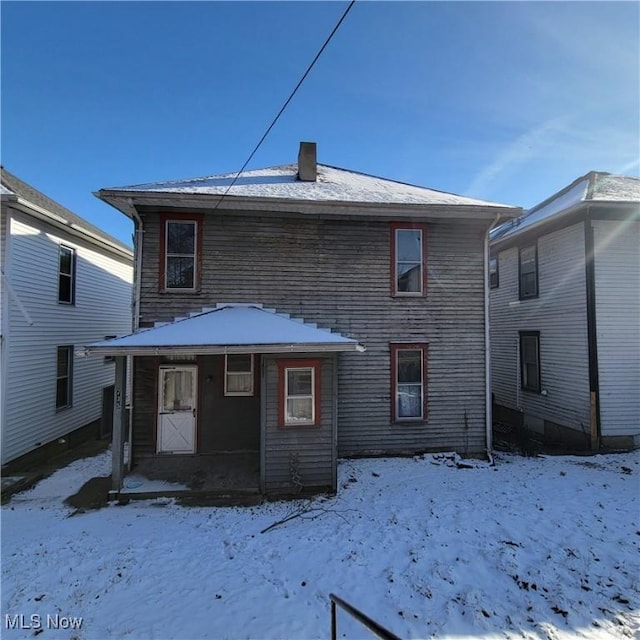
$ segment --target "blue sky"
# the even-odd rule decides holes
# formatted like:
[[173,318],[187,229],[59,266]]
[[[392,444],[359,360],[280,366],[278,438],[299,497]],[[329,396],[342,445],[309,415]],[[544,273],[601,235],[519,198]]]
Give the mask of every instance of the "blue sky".
[[[299,140],[317,141],[319,162],[474,197],[531,207],[591,169],[638,176],[640,92],[640,5],[636,2],[372,2],[359,0],[248,168],[295,162]],[[91,195],[100,188],[234,171],[239,169],[343,12],[347,2],[1,2],[2,162],[6,169],[128,244],[132,230],[128,219]]]

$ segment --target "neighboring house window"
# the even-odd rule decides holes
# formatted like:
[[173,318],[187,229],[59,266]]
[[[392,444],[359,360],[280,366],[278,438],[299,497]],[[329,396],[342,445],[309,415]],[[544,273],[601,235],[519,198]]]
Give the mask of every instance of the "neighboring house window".
[[490,258],[489,264],[489,276],[490,288],[498,288],[499,284],[498,258],[497,256]]
[[[106,363],[115,361],[115,356],[111,355],[109,355],[104,357],[104,362]],[[105,337],[104,335],[104,340],[108,340],[113,339],[117,337],[116,335],[106,335]]]
[[73,346],[62,346],[57,348],[56,400],[56,408],[60,409],[71,406],[72,400]]
[[254,359],[252,354],[227,354],[225,357],[225,387],[224,392],[225,396],[252,396],[254,393]]
[[537,245],[532,245],[519,249],[519,295],[520,299],[534,298],[538,296],[538,266]]
[[420,225],[408,223],[392,223],[391,228],[391,252],[392,296],[417,296],[424,295],[426,288],[426,225]]
[[75,298],[75,276],[76,254],[74,249],[61,245],[59,247],[59,263],[58,286],[58,302],[66,304],[74,304]]
[[391,356],[392,422],[426,420],[426,403],[427,397],[426,388],[427,354],[428,346],[425,342],[417,344],[390,344]]
[[199,260],[201,241],[201,217],[194,219],[194,217],[184,218],[177,216],[161,216],[162,230],[161,245],[162,249],[161,270],[161,290],[168,291],[195,291],[198,287]]
[[541,388],[540,367],[540,332],[520,332],[520,363],[521,385],[522,389],[536,392],[540,392]]
[[279,399],[279,427],[304,426],[318,426],[320,422],[320,390],[321,362],[317,360],[292,360],[278,361]]

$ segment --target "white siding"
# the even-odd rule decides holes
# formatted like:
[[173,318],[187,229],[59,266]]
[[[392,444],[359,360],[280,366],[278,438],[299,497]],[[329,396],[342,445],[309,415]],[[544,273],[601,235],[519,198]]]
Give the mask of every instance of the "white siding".
[[596,313],[601,430],[602,436],[636,436],[640,440],[640,223],[598,220],[593,222],[595,251]]
[[[102,388],[113,384],[114,365],[99,358],[73,357],[73,407],[56,411],[56,362],[57,346],[72,345],[77,348],[110,335],[128,333],[131,326],[131,293],[132,271],[131,265],[97,251],[89,244],[18,212],[12,212],[9,222],[11,241],[7,274],[13,290],[33,321],[31,327],[14,299],[9,298],[8,319],[8,350],[6,343],[7,371],[5,393],[5,422],[3,431],[2,462],[7,462],[100,418],[101,410]],[[76,249],[76,305],[58,305],[58,247],[60,243]]]
[[[580,223],[538,238],[539,298],[519,301],[518,284],[518,247],[512,247],[499,253],[499,287],[490,292],[491,329],[492,389],[497,404],[523,411],[526,415],[549,421],[589,433],[589,397],[584,226]],[[519,331],[540,331],[540,352],[541,388],[547,391],[547,396],[521,390],[518,351]]]

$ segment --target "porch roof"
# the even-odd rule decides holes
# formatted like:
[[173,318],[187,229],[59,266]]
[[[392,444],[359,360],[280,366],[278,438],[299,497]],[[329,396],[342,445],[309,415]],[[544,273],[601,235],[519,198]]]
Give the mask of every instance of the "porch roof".
[[363,347],[355,340],[291,317],[263,307],[259,304],[220,304],[214,309],[204,309],[185,318],[177,318],[173,322],[160,324],[125,336],[86,345],[83,351],[89,355],[160,355],[242,353],[279,353],[364,351]]

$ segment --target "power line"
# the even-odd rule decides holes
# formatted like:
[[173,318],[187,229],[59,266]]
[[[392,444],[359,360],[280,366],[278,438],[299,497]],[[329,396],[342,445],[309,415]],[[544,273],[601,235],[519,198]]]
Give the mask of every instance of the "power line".
[[230,184],[214,206],[215,211],[229,192],[264,141],[299,89],[321,55],[337,31],[357,0],[351,0],[348,6],[316,55],[275,117],[262,136],[241,168],[236,174]]

